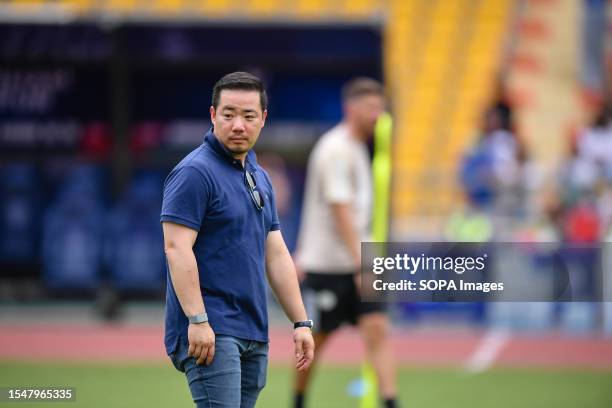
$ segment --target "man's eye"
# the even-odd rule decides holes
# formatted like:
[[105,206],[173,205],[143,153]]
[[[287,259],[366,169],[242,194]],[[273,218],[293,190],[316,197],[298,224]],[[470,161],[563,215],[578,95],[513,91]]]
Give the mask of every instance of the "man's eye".
[[247,116],[246,119],[248,120],[252,120],[256,118],[253,116]]
[[232,117],[232,115],[230,114],[225,114],[222,116],[226,119],[231,119]]

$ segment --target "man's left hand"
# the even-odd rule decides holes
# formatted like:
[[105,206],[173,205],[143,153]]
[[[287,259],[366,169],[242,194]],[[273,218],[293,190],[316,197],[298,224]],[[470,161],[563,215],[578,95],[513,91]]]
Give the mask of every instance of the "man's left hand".
[[300,371],[306,371],[311,364],[314,358],[314,351],[315,347],[311,329],[307,327],[299,327],[294,330],[295,356],[297,361],[296,368]]

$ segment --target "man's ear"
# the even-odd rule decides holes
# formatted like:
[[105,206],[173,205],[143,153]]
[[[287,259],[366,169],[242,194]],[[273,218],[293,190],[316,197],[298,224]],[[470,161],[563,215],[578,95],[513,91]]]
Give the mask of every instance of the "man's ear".
[[262,118],[262,127],[261,125],[262,129],[265,125],[265,122],[267,117],[267,109],[263,111]]
[[214,106],[210,106],[209,110],[210,114],[210,118],[213,125],[214,127],[215,123],[216,113]]

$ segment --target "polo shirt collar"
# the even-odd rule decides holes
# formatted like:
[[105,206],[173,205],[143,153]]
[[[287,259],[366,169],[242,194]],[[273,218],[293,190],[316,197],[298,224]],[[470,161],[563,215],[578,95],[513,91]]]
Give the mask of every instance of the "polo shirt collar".
[[[240,167],[242,169],[243,167],[240,160],[234,158],[213,133],[214,128],[212,126],[205,135],[204,139],[204,143],[210,147],[214,151],[222,158],[231,164],[231,165]],[[245,159],[245,165],[249,164],[252,168],[256,162],[256,156],[254,150],[249,150]]]

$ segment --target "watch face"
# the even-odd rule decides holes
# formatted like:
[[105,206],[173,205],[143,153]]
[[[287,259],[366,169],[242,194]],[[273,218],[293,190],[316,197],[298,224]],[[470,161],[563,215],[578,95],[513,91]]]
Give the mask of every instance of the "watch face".
[[294,324],[294,328],[305,327],[311,328],[312,330],[313,325],[313,321],[311,320],[307,320],[305,321],[297,322]]

